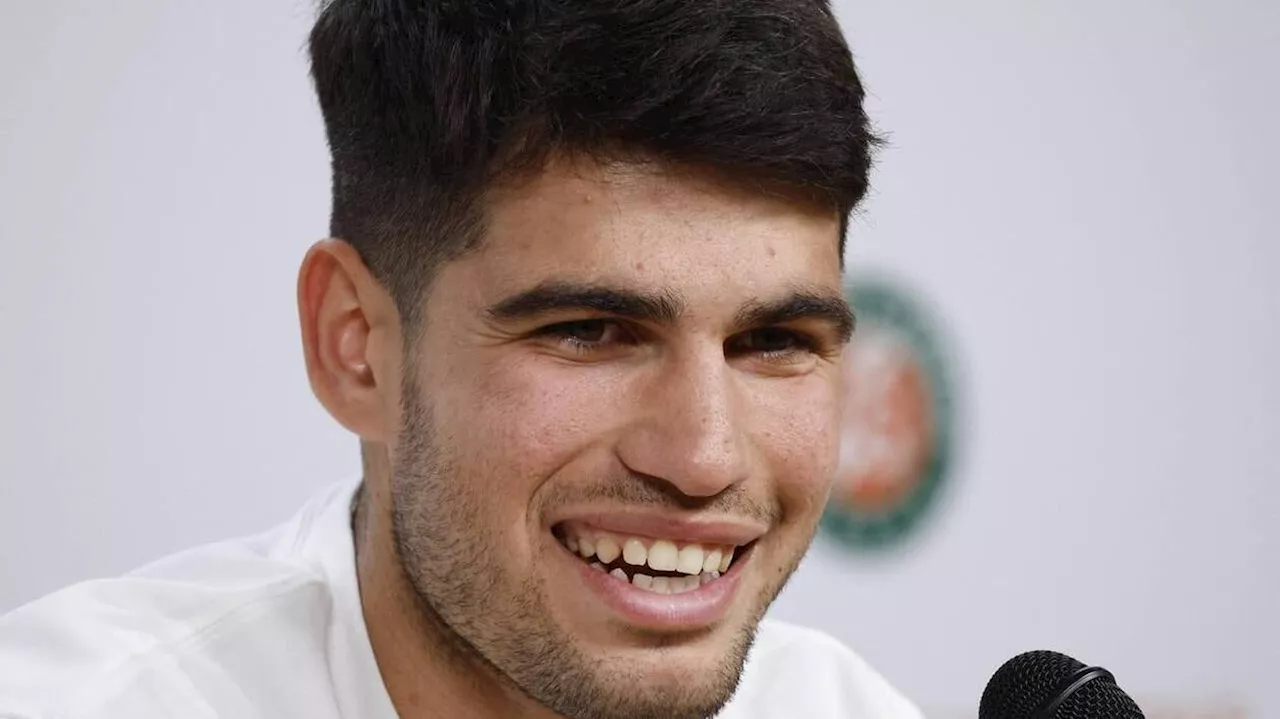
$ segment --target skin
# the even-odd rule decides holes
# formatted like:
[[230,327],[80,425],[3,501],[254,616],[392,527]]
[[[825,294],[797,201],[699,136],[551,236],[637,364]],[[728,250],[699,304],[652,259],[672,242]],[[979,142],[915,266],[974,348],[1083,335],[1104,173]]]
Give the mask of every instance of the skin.
[[[401,717],[703,717],[714,713],[732,694],[756,625],[807,549],[827,498],[837,456],[841,389],[840,357],[851,326],[842,298],[837,215],[794,197],[731,186],[708,174],[629,164],[560,160],[532,179],[490,191],[486,234],[479,248],[441,266],[429,285],[418,332],[406,336],[394,303],[347,243],[328,239],[310,249],[299,275],[299,302],[307,367],[314,392],[331,414],[362,439],[366,474],[355,523],[358,577],[371,644],[390,695]],[[726,617],[696,631],[664,632],[630,626],[583,587],[551,529],[566,518],[639,506],[673,517],[741,521],[765,530],[741,568],[741,584]]]

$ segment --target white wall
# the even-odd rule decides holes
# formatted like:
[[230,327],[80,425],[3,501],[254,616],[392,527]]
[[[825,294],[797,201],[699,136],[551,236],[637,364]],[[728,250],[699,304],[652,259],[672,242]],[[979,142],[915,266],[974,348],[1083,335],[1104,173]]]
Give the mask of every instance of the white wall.
[[120,572],[147,559],[197,542],[265,527],[290,514],[313,487],[358,472],[355,443],[334,425],[311,398],[302,369],[292,281],[305,248],[326,232],[328,209],[328,163],[320,118],[312,98],[303,49],[311,12],[305,0],[192,2],[59,0],[55,2],[0,2],[0,219],[0,337],[0,606],[10,607],[79,577]]
[[[906,551],[858,560],[823,542],[776,609],[779,615],[819,623],[854,644],[922,704],[963,717],[1000,661],[1026,648],[1057,648],[1112,667],[1134,693],[1181,705],[1239,704],[1258,717],[1280,717],[1280,702],[1268,695],[1280,634],[1274,608],[1280,585],[1280,293],[1275,287],[1280,153],[1280,5],[1267,2],[1064,0],[1049,2],[845,0],[837,4],[873,96],[870,110],[892,139],[853,242],[852,263],[891,269],[914,282],[939,308],[957,345],[965,402],[961,461],[936,520]],[[304,382],[293,309],[293,273],[307,244],[325,232],[328,163],[302,51],[311,11],[306,0],[223,0],[217,3],[65,0],[25,3],[0,1],[0,589],[0,611],[83,577],[112,574],[186,545],[263,528],[288,515],[313,488],[357,472],[355,444],[315,405]]]

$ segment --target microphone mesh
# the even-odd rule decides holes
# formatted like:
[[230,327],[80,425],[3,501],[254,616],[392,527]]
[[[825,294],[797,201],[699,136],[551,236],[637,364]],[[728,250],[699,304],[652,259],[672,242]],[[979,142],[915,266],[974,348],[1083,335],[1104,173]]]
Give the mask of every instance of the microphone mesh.
[[[1068,679],[1086,666],[1074,658],[1052,651],[1032,651],[1010,659],[996,671],[983,693],[979,711],[979,719],[1031,719],[1038,708],[1061,691]],[[1060,705],[1052,715],[1052,719],[1144,719],[1141,709],[1113,682],[1104,677],[1095,679],[1079,689]]]
[[1078,719],[1106,717],[1110,719],[1145,719],[1142,711],[1131,698],[1112,681],[1102,680],[1095,680],[1068,697],[1059,707],[1054,714],[1055,719]]

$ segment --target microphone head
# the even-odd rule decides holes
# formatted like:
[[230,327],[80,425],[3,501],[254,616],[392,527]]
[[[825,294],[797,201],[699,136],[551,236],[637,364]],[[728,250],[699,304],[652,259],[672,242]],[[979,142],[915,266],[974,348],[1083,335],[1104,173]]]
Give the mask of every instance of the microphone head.
[[1133,700],[1117,686],[1111,674],[1100,668],[1088,667],[1074,658],[1052,651],[1031,651],[1010,659],[996,671],[983,693],[979,710],[979,719],[1144,719],[1143,713]]

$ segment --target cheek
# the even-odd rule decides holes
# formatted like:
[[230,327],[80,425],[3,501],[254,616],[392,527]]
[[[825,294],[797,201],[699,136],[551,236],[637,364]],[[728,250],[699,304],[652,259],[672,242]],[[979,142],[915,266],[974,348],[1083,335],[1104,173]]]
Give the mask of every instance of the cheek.
[[829,377],[815,375],[800,381],[769,388],[756,396],[759,423],[756,434],[781,500],[791,513],[806,515],[820,513],[833,478],[839,451],[841,406],[838,389]]
[[538,483],[607,431],[610,417],[617,417],[617,378],[589,368],[561,364],[545,357],[529,356],[509,359],[472,375],[452,378],[448,412],[441,416],[454,440],[465,448],[466,459],[483,464],[495,481],[516,482],[521,476]]

